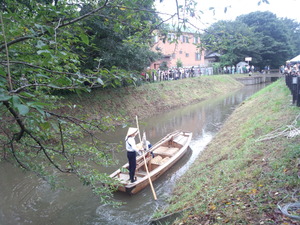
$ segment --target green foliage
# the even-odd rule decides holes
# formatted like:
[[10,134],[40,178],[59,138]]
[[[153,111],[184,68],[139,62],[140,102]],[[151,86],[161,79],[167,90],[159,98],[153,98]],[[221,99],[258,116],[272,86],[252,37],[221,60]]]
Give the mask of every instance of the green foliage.
[[258,53],[261,46],[260,40],[251,29],[244,24],[239,22],[223,21],[219,21],[211,26],[203,36],[201,40],[208,50],[219,52],[221,55],[221,66],[232,65],[244,60],[245,56],[251,55],[257,62],[261,60],[261,58]]
[[[104,68],[109,69],[115,66],[123,69],[130,70],[142,71],[152,62],[157,58],[157,54],[151,51],[148,44],[151,42],[151,34],[152,24],[156,24],[158,20],[156,15],[151,12],[153,1],[124,1],[122,7],[108,8],[104,9],[100,15],[96,15],[85,21],[85,27],[91,43],[82,52],[82,49],[77,49],[83,57],[84,65],[83,63],[84,68]],[[89,10],[90,5],[84,5],[81,10],[81,14]],[[137,11],[136,7],[142,9]],[[112,16],[117,16],[117,18],[112,18]],[[131,7],[135,5],[135,9]]]
[[[0,131],[1,159],[5,158],[23,168],[37,173],[52,184],[56,185],[55,170],[76,175],[85,184],[90,185],[103,201],[108,201],[111,196],[112,187],[115,181],[110,180],[106,174],[101,173],[97,168],[115,163],[111,153],[121,148],[119,144],[105,143],[95,137],[115,128],[111,124],[112,118],[108,117],[91,120],[85,115],[73,117],[75,105],[62,104],[62,94],[89,92],[91,87],[118,87],[140,82],[139,73],[131,70],[139,70],[154,57],[146,48],[150,37],[149,33],[156,21],[150,12],[153,1],[108,1],[90,2],[79,10],[78,4],[67,1],[36,0],[31,1],[3,0],[1,4],[0,23],[0,114],[1,120]],[[100,62],[105,62],[105,66],[101,66]],[[110,39],[112,44],[106,46]],[[135,60],[136,66],[131,62]],[[115,61],[109,61],[115,57]],[[140,43],[143,38],[144,42]]]
[[179,58],[176,63],[177,68],[179,68],[183,66],[183,64],[181,60]]
[[160,64],[160,68],[159,66],[160,70],[164,70],[162,71],[167,70],[168,70],[167,62],[165,61],[164,61]]
[[[274,13],[268,12],[254,12],[249,14],[238,17],[237,20],[242,22],[246,24],[253,29],[257,36],[260,36],[262,45],[260,52],[261,56],[263,60],[260,65],[262,67],[266,65],[271,65],[271,67],[276,68],[285,63],[287,59],[293,56],[293,48],[296,48],[298,46],[294,46],[290,39],[290,35],[298,29],[294,29],[285,23],[283,19],[278,19]],[[299,41],[300,38],[293,35],[292,37]],[[296,25],[299,29],[300,24],[295,24]]]
[[286,19],[278,19],[272,12],[256,12],[240,16],[234,21],[220,21],[211,25],[203,35],[201,40],[202,40],[204,47],[210,51],[215,51],[221,53],[221,66],[235,64],[241,61],[244,61],[245,57],[252,57],[252,63],[257,67],[263,68],[267,65],[271,65],[271,68],[276,68],[285,63],[286,60],[295,55],[299,54],[299,44],[300,40],[299,29],[299,23]]

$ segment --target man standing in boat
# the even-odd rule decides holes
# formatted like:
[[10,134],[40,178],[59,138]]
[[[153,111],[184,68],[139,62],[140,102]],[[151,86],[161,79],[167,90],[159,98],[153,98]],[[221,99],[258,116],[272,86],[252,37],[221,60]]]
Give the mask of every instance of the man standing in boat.
[[127,154],[127,156],[129,163],[129,174],[130,180],[132,183],[136,181],[135,175],[136,165],[136,156],[137,152],[139,155],[139,150],[137,146],[136,147],[135,137],[138,133],[138,129],[136,128],[130,127],[125,138]]

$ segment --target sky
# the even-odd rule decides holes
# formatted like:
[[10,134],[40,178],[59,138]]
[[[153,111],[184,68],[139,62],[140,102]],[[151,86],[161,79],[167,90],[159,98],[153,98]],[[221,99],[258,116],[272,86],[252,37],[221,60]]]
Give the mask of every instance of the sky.
[[[269,4],[264,3],[258,4],[259,0],[197,0],[199,10],[203,11],[201,18],[202,23],[201,28],[204,28],[215,22],[219,20],[235,20],[237,16],[257,11],[269,11],[277,15],[278,18],[286,18],[293,19],[300,23],[300,0],[268,0]],[[176,12],[176,7],[175,0],[163,0],[163,2],[156,1],[156,7],[158,11],[172,14],[172,13]],[[212,10],[209,10],[210,6],[215,8],[215,16]],[[226,13],[224,13],[224,7],[228,7]],[[184,2],[184,0],[177,0],[180,2]],[[197,25],[199,26],[199,22]]]

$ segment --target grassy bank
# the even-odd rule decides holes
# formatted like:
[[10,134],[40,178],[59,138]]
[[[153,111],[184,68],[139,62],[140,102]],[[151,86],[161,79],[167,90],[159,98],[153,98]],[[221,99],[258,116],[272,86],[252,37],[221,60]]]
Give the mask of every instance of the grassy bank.
[[[284,216],[277,208],[277,204],[282,206],[291,202],[299,201],[300,193],[300,148],[300,136],[289,137],[279,133],[293,123],[296,117],[300,112],[300,108],[290,105],[291,96],[282,79],[265,88],[240,105],[225,123],[220,131],[183,177],[177,183],[168,208],[155,215],[159,217],[181,211],[181,218],[176,220],[175,224],[296,224],[300,222]],[[296,125],[299,129],[299,117]]]
[[[171,109],[198,102],[234,91],[242,87],[242,85],[230,76],[220,75],[222,76],[205,76],[173,81],[166,81],[157,83],[145,84],[141,86],[112,89],[95,89],[90,93],[86,93],[80,96],[69,94],[66,101],[72,105],[80,105],[82,106],[73,108],[74,114],[78,115],[80,114],[85,115],[89,118],[99,119],[113,116],[117,117],[112,122],[117,123],[121,123],[135,118],[135,114],[142,118],[154,115]],[[62,112],[63,110],[70,111],[69,107],[61,108]]]

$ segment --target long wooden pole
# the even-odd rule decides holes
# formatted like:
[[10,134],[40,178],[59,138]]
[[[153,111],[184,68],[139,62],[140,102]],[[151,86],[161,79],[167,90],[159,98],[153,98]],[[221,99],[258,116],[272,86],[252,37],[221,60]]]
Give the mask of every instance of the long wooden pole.
[[[152,183],[148,168],[144,152],[142,153],[146,170],[150,185],[151,189],[153,194],[154,200],[157,200],[157,197]],[[139,127],[138,121],[138,117],[136,115],[136,120],[138,132],[139,135],[140,143],[142,143],[140,132]]]

